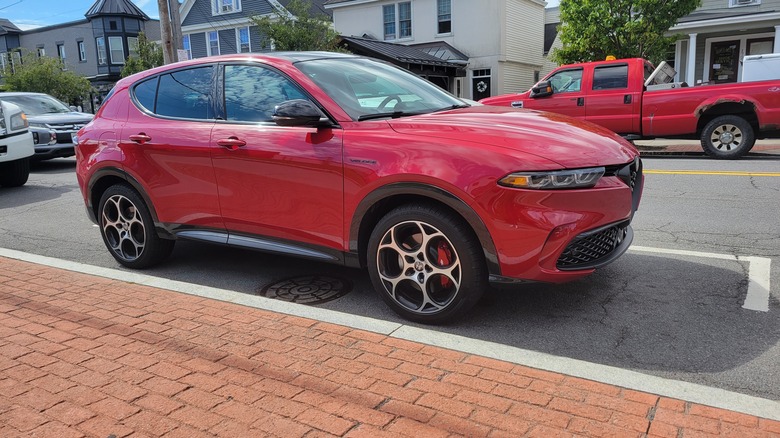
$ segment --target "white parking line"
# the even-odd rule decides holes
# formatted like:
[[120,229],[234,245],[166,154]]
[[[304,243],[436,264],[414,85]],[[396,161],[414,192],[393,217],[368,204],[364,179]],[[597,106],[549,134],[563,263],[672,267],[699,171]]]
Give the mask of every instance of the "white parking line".
[[[780,402],[693,383],[668,379],[625,369],[509,346],[492,342],[440,332],[434,329],[415,327],[399,323],[282,301],[244,293],[166,279],[139,273],[95,266],[7,249],[0,248],[0,256],[71,271],[145,285],[181,293],[233,303],[255,308],[332,323],[393,337],[501,360],[524,366],[545,370],[668,397],[744,413],[768,419],[780,421]],[[638,247],[637,251],[664,253],[662,249]],[[736,260],[734,256],[726,257],[715,254],[716,258]],[[686,252],[682,255],[697,255],[706,254]]]
[[680,255],[693,257],[708,258],[724,260],[731,260],[748,263],[748,288],[745,300],[743,306],[744,309],[763,312],[769,312],[771,260],[770,258],[750,256],[736,256],[725,254],[659,248],[636,246],[632,246],[628,251],[643,252],[662,255],[665,254]]

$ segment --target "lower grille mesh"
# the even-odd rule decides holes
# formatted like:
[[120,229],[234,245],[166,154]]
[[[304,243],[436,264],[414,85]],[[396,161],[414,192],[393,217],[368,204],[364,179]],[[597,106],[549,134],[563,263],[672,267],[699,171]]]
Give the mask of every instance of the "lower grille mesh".
[[579,236],[572,241],[562,253],[557,262],[558,269],[570,269],[592,264],[609,255],[620,246],[627,234],[628,223],[626,222],[593,232],[586,233]]

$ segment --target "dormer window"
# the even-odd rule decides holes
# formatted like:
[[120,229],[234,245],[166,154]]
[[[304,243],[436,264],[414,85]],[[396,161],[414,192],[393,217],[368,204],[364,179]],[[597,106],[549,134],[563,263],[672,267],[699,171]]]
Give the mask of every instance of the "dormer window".
[[732,7],[744,6],[759,5],[761,4],[761,0],[729,0],[730,3],[729,6]]
[[212,0],[212,15],[228,14],[241,11],[241,4],[240,0]]

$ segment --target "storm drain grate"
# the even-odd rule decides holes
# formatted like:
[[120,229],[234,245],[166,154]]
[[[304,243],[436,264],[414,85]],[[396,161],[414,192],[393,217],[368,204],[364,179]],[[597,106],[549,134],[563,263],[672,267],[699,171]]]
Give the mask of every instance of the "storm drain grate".
[[309,275],[283,279],[263,287],[259,289],[258,294],[269,298],[278,299],[284,301],[305,304],[321,304],[335,299],[345,295],[352,290],[352,284],[348,280],[331,276]]

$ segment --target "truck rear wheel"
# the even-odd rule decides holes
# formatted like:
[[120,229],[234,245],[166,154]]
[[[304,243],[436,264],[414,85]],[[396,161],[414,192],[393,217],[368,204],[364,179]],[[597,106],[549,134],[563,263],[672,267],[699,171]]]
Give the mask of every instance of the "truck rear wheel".
[[752,127],[744,118],[733,115],[724,115],[715,118],[708,123],[703,130],[701,136],[701,142],[704,152],[712,158],[721,159],[738,159],[750,151],[755,143],[755,135]]
[[30,172],[30,161],[28,157],[23,159],[5,163],[0,163],[0,186],[7,187],[18,187],[24,185],[28,180]]

